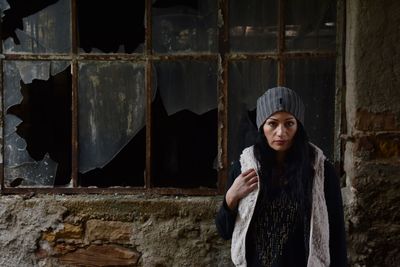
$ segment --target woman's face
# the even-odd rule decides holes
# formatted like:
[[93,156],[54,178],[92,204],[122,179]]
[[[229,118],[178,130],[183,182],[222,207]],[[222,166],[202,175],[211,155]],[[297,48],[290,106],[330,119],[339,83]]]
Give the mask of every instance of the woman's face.
[[268,142],[269,146],[273,149],[278,152],[285,152],[292,146],[293,140],[298,128],[298,124],[296,119],[292,114],[285,112],[276,112],[267,119],[263,126],[264,134]]

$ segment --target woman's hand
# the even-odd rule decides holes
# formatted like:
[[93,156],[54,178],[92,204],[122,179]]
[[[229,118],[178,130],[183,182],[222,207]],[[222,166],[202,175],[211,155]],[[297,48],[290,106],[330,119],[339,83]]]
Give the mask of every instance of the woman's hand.
[[257,188],[258,184],[258,177],[254,169],[250,169],[240,174],[235,180],[232,185],[229,189],[226,194],[226,202],[229,208],[229,209],[233,210],[236,209],[240,199],[244,198],[246,196],[251,192]]

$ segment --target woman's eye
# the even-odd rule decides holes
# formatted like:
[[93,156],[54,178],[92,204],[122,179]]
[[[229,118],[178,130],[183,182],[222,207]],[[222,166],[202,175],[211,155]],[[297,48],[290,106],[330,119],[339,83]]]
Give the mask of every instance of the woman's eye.
[[292,127],[294,124],[294,122],[290,121],[288,122],[286,122],[286,127]]
[[276,122],[268,122],[268,125],[271,127],[276,127]]

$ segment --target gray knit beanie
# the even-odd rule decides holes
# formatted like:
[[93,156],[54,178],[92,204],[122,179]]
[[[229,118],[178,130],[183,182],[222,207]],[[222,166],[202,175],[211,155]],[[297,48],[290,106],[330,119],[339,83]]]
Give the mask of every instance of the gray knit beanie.
[[258,129],[263,125],[267,118],[276,112],[280,111],[284,111],[290,113],[304,126],[304,113],[305,109],[304,105],[302,101],[295,91],[285,87],[273,87],[275,88],[268,89],[263,95],[258,98],[257,103],[256,121]]

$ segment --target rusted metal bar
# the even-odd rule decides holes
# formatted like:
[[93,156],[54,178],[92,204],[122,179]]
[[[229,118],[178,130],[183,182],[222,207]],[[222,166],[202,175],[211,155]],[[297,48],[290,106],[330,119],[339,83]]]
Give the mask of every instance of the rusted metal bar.
[[[0,92],[1,104],[1,113],[0,117],[1,121],[1,150],[0,152],[2,156],[3,162],[1,162],[0,167],[1,167],[0,174],[0,191],[1,193],[4,187],[4,162],[5,158],[4,151],[5,144],[4,139],[4,129],[5,125],[4,120],[5,116],[4,115],[5,111],[4,98],[4,91],[3,74],[4,76],[3,69],[3,63],[4,61],[2,56],[1,55],[0,62],[0,82],[1,88]],[[0,36],[2,36],[2,11],[0,8]],[[4,53],[3,52],[2,47],[3,42],[0,39],[0,54]]]
[[284,0],[279,0],[278,7],[278,34],[277,38],[278,52],[278,59],[277,63],[278,69],[278,76],[277,78],[278,86],[284,86],[285,84],[285,63],[283,58],[282,57],[282,53],[284,52],[285,48],[285,29],[284,8]]
[[229,61],[233,61],[250,60],[264,60],[271,59],[276,60],[278,59],[278,55],[276,52],[256,53],[232,53],[232,52],[227,55],[226,56]]
[[149,189],[153,186],[152,179],[152,115],[152,85],[153,87],[152,79],[153,61],[149,58],[152,54],[152,0],[146,0],[145,13],[146,23],[145,36],[145,54],[147,58],[146,63],[145,69],[145,73],[146,81],[145,79],[146,99],[146,166],[145,175],[144,180],[145,188]]
[[78,51],[78,40],[77,17],[77,9],[76,0],[71,0],[71,17],[72,39],[71,37],[72,45],[72,49],[71,72],[72,87],[71,102],[72,105],[71,110],[72,114],[71,141],[71,172],[72,186],[77,188],[78,184],[79,152],[79,143],[78,128],[79,122],[78,113],[78,79],[79,75],[78,62],[76,58]]
[[153,186],[152,177],[152,139],[152,85],[153,87],[152,80],[152,70],[153,66],[151,61],[146,62],[146,69],[145,73],[146,79],[145,85],[146,91],[146,159],[145,184],[145,188],[150,188]]
[[71,34],[72,32],[71,41],[72,53],[73,55],[77,55],[78,51],[78,38],[77,19],[77,5],[76,1],[78,0],[71,0]]
[[79,154],[79,144],[78,127],[79,123],[78,119],[78,63],[74,59],[71,64],[72,82],[72,96],[71,94],[72,100],[72,131],[71,136],[72,136],[71,140],[72,144],[71,153],[71,176],[73,187],[78,187],[78,176],[79,160],[78,162],[79,157],[78,152]]
[[147,58],[146,57],[145,55],[141,54],[78,54],[80,55],[76,58],[79,60],[86,60],[107,61],[128,61],[141,62],[145,62]]
[[146,1],[145,4],[145,54],[147,55],[151,55],[152,53],[152,0],[144,0]]
[[22,61],[26,60],[31,61],[40,60],[44,61],[49,60],[70,60],[71,58],[71,56],[70,55],[60,54],[5,54],[4,57],[7,60],[15,60]]
[[153,60],[171,61],[186,60],[216,60],[218,56],[218,54],[214,53],[215,54],[210,53],[206,53],[202,54],[198,53],[199,54],[178,54],[162,55],[160,54],[154,55],[150,58]]
[[271,60],[289,59],[322,58],[335,58],[336,54],[335,52],[329,51],[292,51],[288,52],[284,52],[280,54],[276,53],[257,53],[253,54],[247,53],[231,53],[227,56],[229,61],[253,60],[262,60],[273,59]]
[[289,51],[282,53],[281,56],[286,59],[290,59],[295,58],[295,59],[308,58],[335,58],[336,56],[336,52],[334,51]]
[[[334,161],[336,170],[340,177],[344,177],[343,173],[344,171],[344,153],[346,141],[340,137],[347,132],[346,125],[347,125],[346,120],[345,91],[346,76],[345,71],[345,50],[346,36],[345,32],[346,24],[346,5],[344,0],[337,0],[336,36],[336,47],[337,51],[336,66],[336,76],[335,83],[336,81],[335,103],[335,124],[334,153]],[[345,177],[340,180],[343,187],[346,185]]]
[[[126,54],[81,54],[76,56],[76,60],[86,60],[109,61],[126,61],[145,62],[146,60],[157,61],[168,61],[191,60],[216,60],[219,56],[219,54],[183,54],[161,55]],[[279,54],[275,52],[241,53],[226,53],[225,56],[228,61],[243,60],[261,60],[272,59],[276,60],[280,57],[287,58],[332,58],[336,57],[336,51],[287,51]],[[18,54],[6,54],[4,56],[6,60],[51,60],[71,60],[71,56],[58,54],[48,55]]]
[[219,48],[218,75],[218,190],[219,194],[223,194],[226,188],[228,159],[227,150],[228,126],[228,71],[229,61],[227,56],[229,53],[229,22],[228,20],[229,4],[228,0],[220,0],[218,3],[218,18],[219,40]]
[[22,61],[27,60],[31,61],[32,60],[40,60],[44,61],[49,60],[71,60],[73,57],[77,60],[86,60],[109,61],[117,61],[115,60],[122,61],[145,61],[146,57],[141,54],[81,54],[77,55],[77,50],[77,46],[71,50],[75,50],[72,55],[58,54],[6,54],[4,59],[11,60],[17,60]]
[[26,194],[30,195],[37,194],[115,194],[119,193],[123,194],[148,195],[174,195],[209,196],[218,195],[218,190],[214,189],[206,188],[159,188],[145,189],[141,187],[130,187],[118,188],[114,187],[104,188],[89,188],[85,187],[73,188],[62,188],[59,187],[55,188],[4,188],[2,192],[4,194]]

